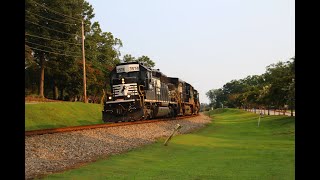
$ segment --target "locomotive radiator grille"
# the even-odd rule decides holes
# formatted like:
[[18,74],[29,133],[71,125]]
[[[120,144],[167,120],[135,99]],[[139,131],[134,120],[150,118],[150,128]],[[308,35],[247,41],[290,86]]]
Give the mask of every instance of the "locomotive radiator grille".
[[127,84],[123,84],[113,85],[113,90],[115,98],[116,97],[121,96],[125,96],[129,94],[132,95],[138,94],[137,87],[137,83],[129,83]]

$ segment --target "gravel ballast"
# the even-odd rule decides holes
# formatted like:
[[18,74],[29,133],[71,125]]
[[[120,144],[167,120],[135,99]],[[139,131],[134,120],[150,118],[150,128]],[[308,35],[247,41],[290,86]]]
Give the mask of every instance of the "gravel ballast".
[[191,132],[201,128],[206,124],[211,122],[209,117],[201,114],[198,116],[180,120],[176,120],[134,125],[103,128],[61,133],[25,137],[25,175],[26,179],[31,179],[56,172],[60,172],[64,170],[77,167],[85,163],[94,161],[102,157],[106,157],[109,155],[122,153],[132,149],[138,147],[155,142],[157,138],[170,136],[176,124],[180,124],[182,127],[177,134],[183,134]]

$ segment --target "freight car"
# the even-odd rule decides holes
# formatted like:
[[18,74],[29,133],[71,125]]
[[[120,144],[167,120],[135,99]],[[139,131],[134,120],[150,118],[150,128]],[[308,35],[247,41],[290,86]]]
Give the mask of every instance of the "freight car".
[[157,69],[151,69],[147,67],[142,63],[136,62],[132,62],[128,63],[120,63],[111,71],[110,80],[111,93],[107,95],[107,99],[104,103],[104,107],[102,113],[102,118],[104,122],[134,121],[146,119],[152,119],[160,117],[169,117],[184,116],[198,114],[200,109],[199,94],[192,85],[178,78],[172,77],[168,77]]

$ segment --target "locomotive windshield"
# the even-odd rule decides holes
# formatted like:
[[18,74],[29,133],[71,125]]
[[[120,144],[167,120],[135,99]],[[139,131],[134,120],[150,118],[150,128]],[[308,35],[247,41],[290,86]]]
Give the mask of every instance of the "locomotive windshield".
[[139,76],[139,72],[132,72],[124,73],[126,72],[122,73],[115,73],[112,75],[112,79],[119,79],[129,77],[138,77]]
[[114,73],[112,76],[112,84],[121,84],[122,82],[122,78],[124,79],[125,83],[133,83],[138,81],[139,72],[131,72],[127,73]]

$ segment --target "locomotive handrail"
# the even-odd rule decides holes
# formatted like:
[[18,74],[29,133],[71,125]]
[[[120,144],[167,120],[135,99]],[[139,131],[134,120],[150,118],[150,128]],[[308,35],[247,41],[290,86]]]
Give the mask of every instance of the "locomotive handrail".
[[[141,92],[141,87],[143,87],[143,85],[139,85],[138,89],[139,93],[138,93],[140,101],[140,106],[141,108],[144,101],[144,94],[142,90]],[[141,97],[142,95],[142,99]],[[141,94],[141,95],[140,96],[140,94]]]

